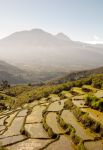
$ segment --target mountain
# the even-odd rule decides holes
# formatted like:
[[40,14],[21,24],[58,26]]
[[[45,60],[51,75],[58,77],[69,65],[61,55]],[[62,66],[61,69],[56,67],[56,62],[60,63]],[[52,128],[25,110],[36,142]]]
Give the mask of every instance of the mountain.
[[103,63],[103,49],[99,45],[95,46],[75,41],[73,41],[63,33],[59,33],[58,35],[53,35],[44,31],[40,29],[32,29],[34,30],[27,31],[23,31],[14,33],[7,37],[0,40],[0,58],[16,65],[22,69],[26,66],[32,66],[32,70],[35,71],[44,71],[50,72],[54,71],[62,72],[60,71],[66,72],[84,69],[93,68],[101,66]]
[[21,70],[15,66],[9,64],[5,62],[0,60],[0,82],[3,80],[7,80],[10,84],[25,83],[29,82],[28,81],[26,77],[25,79],[26,75],[25,77],[25,72],[22,70]]
[[57,38],[63,40],[67,41],[71,41],[71,40],[68,36],[63,33],[58,33],[56,36]]

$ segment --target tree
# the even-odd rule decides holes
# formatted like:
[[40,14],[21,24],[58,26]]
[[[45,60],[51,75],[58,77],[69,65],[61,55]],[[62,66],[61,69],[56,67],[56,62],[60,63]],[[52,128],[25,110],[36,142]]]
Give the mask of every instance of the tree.
[[2,80],[1,87],[3,90],[7,88],[10,88],[10,85],[7,80]]

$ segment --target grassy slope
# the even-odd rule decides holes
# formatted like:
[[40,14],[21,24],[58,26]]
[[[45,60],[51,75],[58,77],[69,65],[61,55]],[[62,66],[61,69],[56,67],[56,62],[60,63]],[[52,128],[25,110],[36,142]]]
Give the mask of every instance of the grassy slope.
[[[9,97],[9,100],[11,96],[11,100],[6,101],[4,100],[3,100],[5,104],[7,102],[8,104],[6,105],[10,105],[11,104],[12,98],[16,100],[13,103],[13,107],[21,106],[21,104],[25,104],[27,102],[31,102],[35,100],[39,100],[40,98],[49,96],[49,94],[57,94],[65,90],[70,90],[72,87],[72,92],[73,90],[73,87],[80,87],[86,84],[87,85],[93,85],[94,89],[93,87],[94,90],[96,88],[94,87],[101,88],[103,87],[103,74],[99,75],[94,75],[96,76],[86,78],[79,80],[71,82],[67,82],[62,84],[52,85],[46,85],[39,87],[34,87],[26,85],[20,85],[14,86],[9,89],[7,89],[3,91],[0,92],[3,93]],[[75,90],[77,89],[81,92],[79,89],[80,88],[75,88],[74,92],[76,92]],[[86,88],[91,88],[88,86],[83,86]],[[83,95],[83,92],[82,93]]]

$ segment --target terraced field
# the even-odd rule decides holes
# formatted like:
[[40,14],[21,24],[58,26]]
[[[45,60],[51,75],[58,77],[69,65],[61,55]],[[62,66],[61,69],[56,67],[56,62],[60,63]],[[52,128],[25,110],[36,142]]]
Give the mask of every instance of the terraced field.
[[[17,108],[9,110],[6,110],[0,113],[0,141],[1,149],[5,148],[9,150],[44,150],[42,149],[49,150],[87,150],[103,150],[103,113],[85,104],[85,95],[90,92],[101,99],[103,95],[103,91],[86,85],[81,87],[74,87],[67,91],[63,91],[57,94],[51,94],[44,98],[27,103],[24,104]],[[85,122],[87,116],[91,120],[98,123],[94,125],[88,124],[92,122]],[[69,99],[69,104],[68,102]]]

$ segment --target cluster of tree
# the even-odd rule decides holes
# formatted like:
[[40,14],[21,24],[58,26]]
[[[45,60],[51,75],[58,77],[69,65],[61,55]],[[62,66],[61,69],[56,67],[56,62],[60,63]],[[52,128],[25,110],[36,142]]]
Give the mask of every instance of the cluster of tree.
[[99,74],[101,75],[96,75],[92,80],[92,85],[96,88],[102,88],[103,86],[103,74]]
[[10,85],[7,80],[2,80],[1,84],[0,85],[1,90],[3,90],[11,87],[10,86]]

